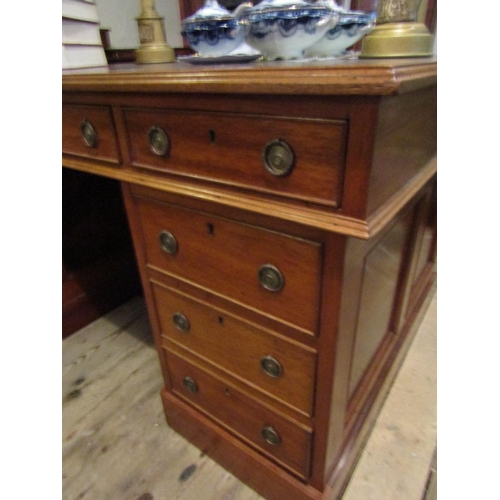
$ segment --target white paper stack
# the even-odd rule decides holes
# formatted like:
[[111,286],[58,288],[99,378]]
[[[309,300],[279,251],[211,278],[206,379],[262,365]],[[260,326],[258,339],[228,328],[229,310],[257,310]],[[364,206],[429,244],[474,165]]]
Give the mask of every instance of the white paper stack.
[[99,29],[99,20],[96,6],[93,0],[62,0],[62,69],[70,69],[107,66],[107,60],[101,40]]

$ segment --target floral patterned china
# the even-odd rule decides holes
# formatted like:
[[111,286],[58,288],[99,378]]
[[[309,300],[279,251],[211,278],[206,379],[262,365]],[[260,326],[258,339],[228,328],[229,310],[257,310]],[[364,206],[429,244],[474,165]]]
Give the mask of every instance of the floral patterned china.
[[340,18],[337,25],[327,31],[323,37],[313,45],[306,49],[305,54],[308,57],[338,57],[343,55],[347,49],[353,45],[375,28],[376,13],[357,11],[345,11],[340,13]]
[[336,25],[340,17],[337,10],[323,3],[310,3],[300,0],[295,1],[287,0],[265,0],[254,7],[247,8],[242,14],[241,24],[245,24],[245,37],[248,44],[258,50],[267,60],[288,59],[300,59],[304,57],[304,51],[318,41],[331,29]]
[[[199,56],[206,57],[215,57],[226,56],[237,47],[244,42],[244,27],[239,23],[238,10],[232,13],[218,4],[217,0],[206,0],[204,6],[191,16],[182,21],[182,29],[181,33],[189,45]],[[241,8],[247,8],[249,4],[243,4]]]

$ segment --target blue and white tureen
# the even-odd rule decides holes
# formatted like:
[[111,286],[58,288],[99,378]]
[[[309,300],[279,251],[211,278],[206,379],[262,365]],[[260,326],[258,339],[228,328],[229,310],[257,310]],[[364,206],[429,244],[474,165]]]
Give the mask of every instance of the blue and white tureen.
[[[340,14],[340,18],[336,26],[328,30],[322,38],[306,50],[306,56],[311,57],[337,57],[343,55],[347,49],[353,45],[366,35],[372,31],[375,26],[376,18],[376,12],[350,11],[341,10],[337,7]],[[325,0],[327,5],[334,3],[330,0]]]
[[325,33],[336,25],[339,18],[338,12],[325,4],[308,3],[302,0],[263,0],[260,4],[243,11],[241,22],[246,24],[246,40],[248,44],[257,50],[268,60],[286,59],[300,59],[304,57],[304,51],[323,37]]
[[218,57],[227,55],[238,46],[244,42],[244,28],[240,23],[237,15],[230,12],[226,9],[218,4],[217,0],[206,0],[204,6],[191,16],[182,21],[182,29],[181,33],[187,41],[190,47],[201,56],[206,57]]

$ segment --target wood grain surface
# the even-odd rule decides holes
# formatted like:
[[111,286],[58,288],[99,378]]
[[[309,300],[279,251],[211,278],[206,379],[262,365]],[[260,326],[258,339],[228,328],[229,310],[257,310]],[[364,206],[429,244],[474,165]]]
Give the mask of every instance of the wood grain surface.
[[[167,359],[172,381],[172,393],[190,403],[240,439],[259,451],[266,457],[278,463],[302,478],[307,479],[309,475],[309,460],[311,453],[311,430],[299,425],[294,421],[279,414],[256,399],[248,397],[233,386],[230,381],[215,377],[194,364],[167,350]],[[271,428],[278,435],[280,443],[276,445],[269,444],[264,439],[261,433],[264,428]],[[183,383],[186,376],[196,384],[196,392],[188,390]]]
[[[142,229],[148,266],[203,287],[227,298],[291,324],[310,335],[317,335],[318,307],[322,262],[322,248],[319,242],[302,239],[198,212],[159,202],[153,199],[136,198],[136,203]],[[269,291],[259,283],[258,270],[265,265],[275,266],[283,275],[284,284],[281,290]],[[160,247],[158,236],[164,230],[171,232],[179,244],[176,254],[168,254]]]
[[82,91],[128,91],[202,93],[279,94],[362,95],[389,95],[416,89],[437,82],[437,62],[432,57],[396,60],[345,60],[294,62],[258,62],[247,65],[216,65],[194,66],[187,63],[144,65],[125,64],[101,69],[68,71],[63,73],[63,90]]
[[[116,164],[120,163],[120,155],[118,149],[118,145],[110,107],[106,106],[64,105],[62,108],[62,118],[64,125],[62,136],[62,149],[63,153],[73,154],[78,156],[97,159]],[[82,122],[87,120],[95,130],[97,139],[95,146],[90,146],[84,143],[81,127]]]
[[[126,109],[124,113],[127,133],[127,143],[132,166],[168,172],[190,178],[204,179],[223,184],[237,186],[289,198],[296,198],[337,207],[340,199],[348,124],[340,120],[298,119],[286,114],[276,118],[258,114],[191,112],[166,109],[148,110]],[[286,141],[293,153],[293,167],[288,175],[274,176],[263,167],[263,148],[273,140]],[[170,143],[169,151],[163,156],[152,154],[148,139],[148,132],[153,126],[160,127],[166,134]]]
[[[367,239],[381,229],[436,172],[433,141],[433,106],[436,63],[432,59],[388,61],[338,61],[334,64],[290,64],[259,67],[186,67],[171,65],[164,71],[127,65],[102,73],[98,71],[69,74],[63,77],[63,107],[70,109],[111,109],[113,121],[108,126],[115,130],[122,162],[118,168],[89,151],[84,159],[77,150],[63,153],[63,166],[202,200],[263,215],[273,213],[279,218],[343,234]],[[287,139],[295,153],[296,161],[292,173],[282,178],[276,178],[264,170],[261,160],[263,145],[274,138]],[[150,126],[160,124],[171,138],[171,148],[166,157],[155,157],[149,150],[147,135]],[[220,82],[228,83],[236,75],[245,76],[248,85],[256,85],[250,94],[243,84],[240,91],[234,88],[222,93]],[[374,75],[391,85],[397,83],[395,92],[378,93],[372,79]],[[337,86],[347,74],[353,79],[350,91]],[[191,85],[202,81],[206,91],[193,95]],[[399,94],[403,80],[414,92]],[[63,116],[63,130],[76,127]],[[127,81],[140,76],[140,84],[128,86]],[[75,135],[74,143],[83,148],[83,141]],[[290,90],[289,83],[300,85],[300,90]],[[314,91],[317,85],[324,85],[324,93]],[[72,86],[79,79],[86,87]],[[276,82],[280,82],[273,92],[268,91]],[[162,85],[158,87],[156,78],[161,78]]]
[[[312,415],[314,387],[316,366],[314,349],[308,349],[270,331],[261,329],[224,310],[213,309],[205,303],[196,301],[191,297],[187,296],[153,283],[155,302],[160,320],[164,345],[167,348],[173,344],[181,351],[185,349],[193,353],[250,385],[277,398],[285,404],[310,416]],[[273,377],[264,372],[260,364],[261,359],[270,355],[279,362],[282,368],[281,376]],[[180,331],[173,322],[173,316],[180,311],[190,323],[188,331]]]
[[[168,425],[268,500],[339,500],[357,459],[427,307],[434,278],[435,221],[431,181],[436,171],[433,123],[436,68],[435,60],[360,61],[343,60],[308,63],[260,63],[230,67],[210,66],[194,68],[183,63],[151,68],[124,66],[102,72],[74,72],[63,76],[63,104],[70,109],[106,109],[106,134],[114,138],[122,164],[112,165],[100,156],[82,155],[76,148],[63,153],[63,166],[123,180],[122,186],[164,385],[161,394]],[[281,179],[262,177],[261,144],[272,138],[275,131],[282,147],[287,140],[296,155],[293,171]],[[252,374],[252,366],[234,363],[241,356],[258,361],[262,347],[283,361],[284,378],[294,384],[273,393]],[[126,381],[143,381],[145,358],[111,352],[110,359],[119,366],[120,409],[124,412],[131,400],[140,401],[143,385],[121,391]],[[178,309],[192,320],[194,345],[175,339],[166,326]],[[152,157],[145,139],[153,126],[164,128],[172,142],[164,157]],[[65,402],[74,404],[100,384],[85,386],[90,374],[79,374],[65,390]],[[282,437],[279,447],[263,440],[262,431],[272,428]],[[102,345],[123,333],[120,327],[93,344],[97,359]],[[227,352],[219,351],[216,332],[227,324],[233,337],[221,340]],[[344,267],[350,260],[359,272],[350,284]],[[63,124],[63,130],[73,131],[76,120],[72,114]],[[162,292],[174,283],[175,298]],[[107,454],[110,444],[99,445],[101,454]],[[109,416],[96,425],[112,426]],[[68,442],[79,430],[67,430]],[[195,469],[189,467],[180,474],[184,478]],[[96,410],[110,411],[94,400]],[[288,379],[287,371],[292,369],[297,380]],[[83,414],[91,415],[91,407],[82,407]],[[417,113],[422,105],[428,112]]]

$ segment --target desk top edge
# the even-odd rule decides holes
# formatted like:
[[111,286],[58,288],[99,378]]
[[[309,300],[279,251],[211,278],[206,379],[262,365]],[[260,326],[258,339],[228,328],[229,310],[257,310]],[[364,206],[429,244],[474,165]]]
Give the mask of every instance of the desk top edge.
[[363,59],[304,62],[256,62],[248,64],[218,65],[192,65],[186,62],[179,62],[164,64],[141,65],[132,63],[111,65],[110,67],[64,71],[62,77],[62,91],[129,92],[213,93],[274,94],[360,95],[392,95],[436,84],[437,78],[437,62],[435,58],[414,58],[412,59]]

